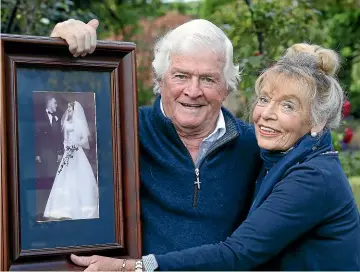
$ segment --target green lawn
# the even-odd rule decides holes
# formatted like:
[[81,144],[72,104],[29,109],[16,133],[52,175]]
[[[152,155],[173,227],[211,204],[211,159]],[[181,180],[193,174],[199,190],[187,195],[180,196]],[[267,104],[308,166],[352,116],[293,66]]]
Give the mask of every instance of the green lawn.
[[352,189],[354,193],[355,199],[359,210],[360,212],[360,176],[353,176],[355,177],[350,177],[349,179]]

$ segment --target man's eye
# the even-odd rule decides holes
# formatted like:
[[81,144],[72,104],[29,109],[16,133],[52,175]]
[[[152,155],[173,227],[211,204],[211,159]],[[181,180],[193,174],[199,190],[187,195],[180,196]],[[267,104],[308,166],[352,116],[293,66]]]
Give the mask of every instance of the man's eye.
[[202,80],[203,81],[207,83],[214,83],[215,81],[210,77],[203,77],[201,78]]
[[186,75],[182,74],[176,74],[175,77],[179,79],[185,79],[186,77]]

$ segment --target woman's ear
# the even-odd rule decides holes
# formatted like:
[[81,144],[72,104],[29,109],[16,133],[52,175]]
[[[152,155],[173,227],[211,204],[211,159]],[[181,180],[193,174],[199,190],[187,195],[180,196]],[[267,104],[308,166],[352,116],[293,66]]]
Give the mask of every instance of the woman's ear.
[[311,134],[318,134],[324,129],[325,125],[326,124],[318,124],[320,125],[316,125],[311,128]]

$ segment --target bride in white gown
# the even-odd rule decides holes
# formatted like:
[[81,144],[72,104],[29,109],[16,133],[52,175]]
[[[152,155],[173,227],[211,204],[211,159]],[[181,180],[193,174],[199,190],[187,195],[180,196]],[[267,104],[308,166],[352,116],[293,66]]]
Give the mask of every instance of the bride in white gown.
[[84,152],[83,148],[89,149],[89,145],[88,138],[90,134],[85,114],[81,104],[76,101],[68,104],[68,108],[62,118],[61,123],[64,134],[64,149],[65,151],[60,164],[45,208],[44,217],[50,220],[71,219],[86,219],[99,217],[99,203],[97,182],[95,178],[90,164]]

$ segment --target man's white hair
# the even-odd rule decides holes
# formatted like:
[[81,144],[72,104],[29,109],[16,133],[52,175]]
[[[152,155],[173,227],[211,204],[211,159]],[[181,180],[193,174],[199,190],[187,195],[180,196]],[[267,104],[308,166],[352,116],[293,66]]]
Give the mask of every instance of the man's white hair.
[[239,66],[233,64],[233,47],[231,42],[222,30],[212,23],[203,19],[196,19],[183,24],[165,34],[156,44],[154,50],[154,59],[152,63],[154,71],[154,94],[160,93],[159,81],[162,80],[170,65],[171,55],[180,54],[195,53],[199,50],[210,49],[216,54],[224,60],[224,65],[223,72],[228,90],[233,91],[237,89],[237,86],[240,80]]

